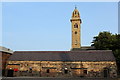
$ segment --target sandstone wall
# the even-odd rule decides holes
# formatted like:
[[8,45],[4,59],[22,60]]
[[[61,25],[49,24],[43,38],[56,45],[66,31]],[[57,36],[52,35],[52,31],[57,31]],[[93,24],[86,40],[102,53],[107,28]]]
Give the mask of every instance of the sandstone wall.
[[[11,70],[18,69],[18,71],[14,71],[14,76],[29,76],[46,77],[115,77],[117,76],[117,72],[115,71],[117,71],[116,62],[109,61],[99,62],[70,62],[54,61],[9,61],[8,60],[6,69],[8,70],[13,69]],[[7,75],[7,70],[6,73]]]

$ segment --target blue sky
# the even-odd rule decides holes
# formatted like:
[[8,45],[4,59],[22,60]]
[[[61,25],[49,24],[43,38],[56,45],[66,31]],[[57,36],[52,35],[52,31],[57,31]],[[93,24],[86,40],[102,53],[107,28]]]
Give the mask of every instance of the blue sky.
[[15,51],[18,50],[31,50],[54,51],[59,50],[57,51],[66,50],[70,50],[71,48],[71,23],[70,21],[72,13],[75,7],[76,4],[77,6],[78,11],[79,10],[82,21],[81,28],[81,40],[82,46],[90,46],[94,36],[98,35],[99,32],[104,31],[108,31],[114,34],[119,32],[118,31],[118,3],[116,2],[6,2],[2,3],[2,34],[2,45]]

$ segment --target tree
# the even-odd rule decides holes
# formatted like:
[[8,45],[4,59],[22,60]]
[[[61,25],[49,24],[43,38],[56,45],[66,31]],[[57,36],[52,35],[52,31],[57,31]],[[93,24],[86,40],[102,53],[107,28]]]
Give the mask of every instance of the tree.
[[98,36],[95,36],[93,42],[92,43],[94,44],[90,45],[95,47],[95,49],[104,50],[111,50],[115,51],[116,49],[120,49],[120,44],[117,43],[120,43],[120,34],[115,34],[115,35],[109,32],[100,32]]
[[[115,57],[118,65],[120,65],[120,34],[113,34],[109,32],[107,32],[103,31],[105,32],[100,32],[98,36],[95,36],[91,46],[94,46],[96,50],[112,50]],[[120,66],[117,67],[120,69]]]

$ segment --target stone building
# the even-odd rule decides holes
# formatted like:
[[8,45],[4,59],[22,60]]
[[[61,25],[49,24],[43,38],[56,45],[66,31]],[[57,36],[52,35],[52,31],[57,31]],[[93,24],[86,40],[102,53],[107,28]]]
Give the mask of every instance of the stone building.
[[9,60],[7,64],[7,76],[33,76],[50,77],[115,77],[117,76],[116,71],[116,64],[115,59],[112,53],[112,51],[108,50],[88,50],[86,51],[15,51],[13,55],[9,58]]
[[[2,76],[4,76],[5,75],[6,63],[8,59],[13,53],[13,51],[5,47],[0,46],[0,70],[2,70]],[[2,63],[2,64],[1,65],[1,63]]]
[[115,58],[111,50],[92,50],[92,48],[90,47],[82,47],[81,44],[80,34],[82,20],[81,22],[79,11],[75,8],[75,9],[72,14],[72,19],[70,20],[72,25],[72,47],[71,51],[15,51],[13,55],[11,56],[7,62],[6,72],[6,76],[12,77],[13,76],[28,76],[45,77],[102,77],[117,77],[117,70]]

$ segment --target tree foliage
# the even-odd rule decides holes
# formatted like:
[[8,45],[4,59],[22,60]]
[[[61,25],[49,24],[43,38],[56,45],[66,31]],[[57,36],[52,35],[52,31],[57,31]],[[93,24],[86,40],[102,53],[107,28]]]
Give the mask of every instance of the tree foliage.
[[93,41],[91,46],[94,46],[96,48],[94,49],[101,50],[112,50],[114,54],[114,55],[116,58],[116,60],[120,62],[120,34],[113,34],[109,32],[100,32],[99,35],[94,37]]

